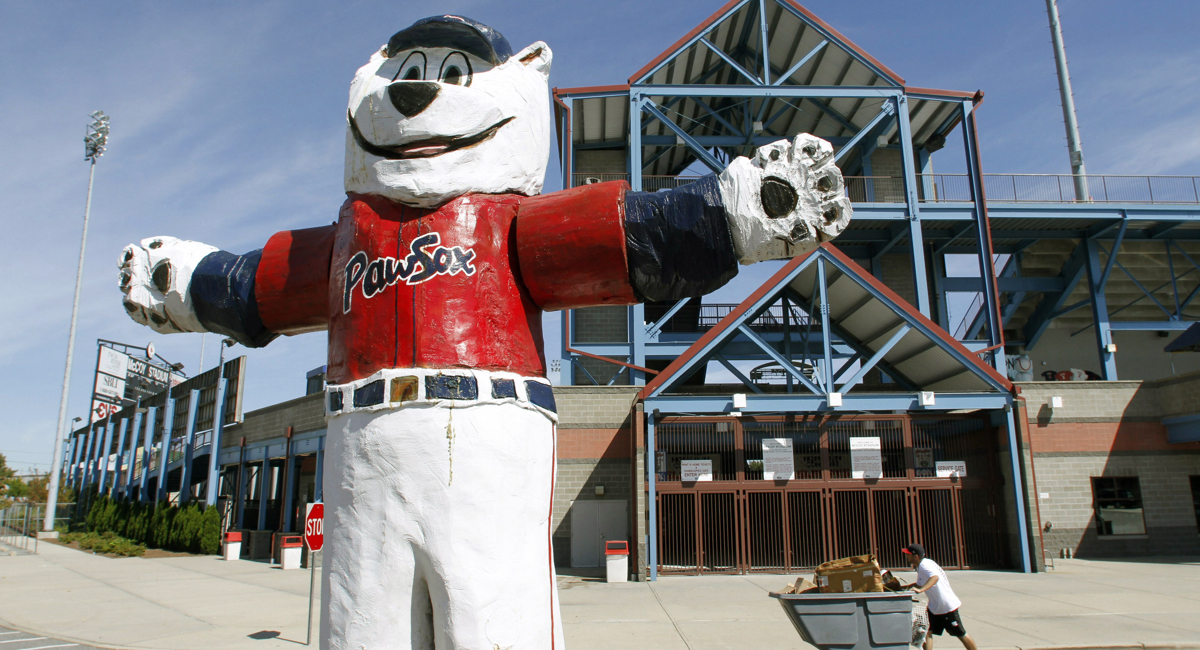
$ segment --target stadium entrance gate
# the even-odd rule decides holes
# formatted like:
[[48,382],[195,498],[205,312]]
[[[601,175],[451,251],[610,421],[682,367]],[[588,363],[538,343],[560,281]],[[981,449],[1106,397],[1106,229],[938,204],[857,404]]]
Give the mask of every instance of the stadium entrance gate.
[[[913,541],[924,545],[932,558],[946,568],[1006,567],[1003,476],[996,456],[1005,447],[1001,432],[983,416],[901,415],[800,415],[780,417],[671,417],[663,420],[656,436],[658,560],[660,574],[795,572],[835,558],[872,553],[886,569],[907,567],[900,549]],[[796,472],[794,480],[763,481],[762,441],[766,438],[791,438]],[[864,480],[851,478],[850,438],[878,437],[884,477]],[[710,460],[713,480],[680,482],[680,463],[685,460]],[[965,461],[966,478],[936,478],[936,461]]]

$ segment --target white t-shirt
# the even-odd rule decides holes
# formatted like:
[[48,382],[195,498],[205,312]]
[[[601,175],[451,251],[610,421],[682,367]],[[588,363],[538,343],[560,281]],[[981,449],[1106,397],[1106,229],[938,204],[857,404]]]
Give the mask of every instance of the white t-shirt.
[[930,559],[926,558],[921,560],[917,568],[917,585],[923,587],[933,576],[937,576],[938,580],[931,588],[924,592],[929,596],[928,611],[935,614],[945,614],[955,610],[961,606],[961,602],[954,593],[950,585],[946,574],[941,567]]

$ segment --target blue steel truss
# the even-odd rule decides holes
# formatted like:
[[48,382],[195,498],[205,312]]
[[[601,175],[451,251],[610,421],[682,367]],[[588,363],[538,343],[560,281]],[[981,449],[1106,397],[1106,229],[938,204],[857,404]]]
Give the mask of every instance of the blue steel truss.
[[[1125,305],[1111,311],[1103,295],[1122,241],[1162,240],[1168,251],[1174,242],[1200,239],[1200,228],[1178,228],[1200,220],[1200,205],[1145,202],[989,203],[980,160],[976,111],[983,95],[912,88],[806,12],[786,0],[745,0],[725,6],[669,53],[622,86],[557,90],[561,153],[564,188],[574,185],[575,151],[600,148],[627,150],[627,177],[634,191],[643,190],[641,171],[680,145],[712,171],[721,171],[735,153],[793,135],[771,130],[790,103],[767,115],[768,99],[803,101],[853,134],[831,137],[840,165],[871,177],[871,153],[882,145],[900,151],[902,201],[879,202],[873,183],[855,200],[853,225],[836,240],[839,248],[857,259],[871,260],[872,272],[881,279],[883,254],[906,253],[911,267],[916,308],[948,330],[947,294],[956,291],[978,291],[981,305],[962,342],[969,348],[983,351],[991,365],[1004,373],[1004,344],[1034,347],[1054,319],[1087,306],[1092,310],[1098,356],[1105,379],[1117,379],[1111,331],[1185,329],[1190,323],[1182,314],[1198,293],[1182,296],[1174,286],[1174,304],[1164,305],[1152,295],[1158,289],[1137,286],[1166,313],[1161,321],[1112,321]],[[627,341],[587,343],[571,340],[573,312],[564,312],[562,383],[571,384],[582,353],[614,359],[633,384],[645,384],[647,360],[669,361],[683,353],[700,335],[661,331],[685,300],[656,322],[646,323],[644,305],[629,308]],[[575,145],[572,141],[572,103],[597,98],[624,98],[629,110],[628,130],[623,139]],[[967,200],[938,200],[928,172],[930,157],[951,130],[961,126],[967,164]],[[1080,242],[1056,278],[1020,278],[1014,272],[1017,265],[998,275],[994,256],[1016,254],[1045,239],[1070,239]],[[875,74],[876,86],[810,85],[797,72],[836,48]],[[820,35],[820,41],[802,55],[793,44],[773,44],[766,18],[768,9],[786,12]],[[715,64],[689,84],[649,83],[657,75],[698,44],[715,57]],[[829,105],[831,101],[844,98],[883,103],[874,119],[861,128]],[[918,144],[910,131],[910,104],[938,101],[937,126]],[[739,46],[727,51],[711,39],[719,25],[745,7],[758,17],[744,21]],[[970,253],[978,258],[979,278],[946,277],[945,255]],[[1004,325],[1025,301],[1043,297],[1013,342],[1004,340]],[[703,121],[675,121],[672,112],[685,98],[701,107]],[[767,55],[773,46],[788,46],[800,57],[785,69],[775,66]],[[758,349],[743,341],[722,354],[725,361],[762,357]],[[1088,282],[1089,299],[1071,305],[1066,302],[1080,282]],[[643,133],[654,121],[665,126],[667,136]],[[1200,267],[1175,243],[1188,265],[1185,275]],[[766,46],[755,52],[744,47],[756,37]],[[743,101],[740,121],[726,105]],[[887,146],[877,141],[894,128],[896,133]],[[1034,220],[1045,224],[1033,230],[1024,225]]]

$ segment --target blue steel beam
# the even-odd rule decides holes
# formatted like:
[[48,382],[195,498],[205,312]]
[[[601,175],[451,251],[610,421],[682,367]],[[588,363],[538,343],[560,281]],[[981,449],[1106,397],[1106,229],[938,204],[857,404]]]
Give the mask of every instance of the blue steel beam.
[[118,495],[121,487],[121,477],[123,473],[124,444],[127,437],[132,421],[128,418],[122,418],[119,425],[118,443],[116,449],[116,455],[115,467],[113,470],[113,480],[109,492],[114,497]]
[[[885,102],[881,108],[880,112],[864,127],[855,134],[846,144],[841,147],[835,155],[834,160],[838,161],[856,145],[860,140],[868,135],[879,123],[888,118],[896,111],[890,102]],[[849,128],[854,129],[854,125],[851,124]]]
[[689,297],[680,300],[673,305],[659,320],[645,328],[645,332],[648,339],[654,339],[668,321],[684,306],[692,299]]
[[654,411],[648,406],[646,416],[647,420],[646,461],[648,484],[648,533],[647,540],[649,575],[651,581],[657,581],[658,558],[657,551],[658,544],[657,517],[657,487],[656,483],[658,470],[656,466],[657,456],[655,421]]
[[[1143,294],[1151,300],[1156,306],[1160,308],[1169,319],[1176,316],[1165,306],[1147,289],[1118,261],[1117,266]],[[1110,256],[1110,259],[1115,259],[1115,256]]]
[[763,81],[742,66],[720,48],[704,37],[698,41],[707,47],[733,69],[756,86],[764,86]]
[[221,467],[218,457],[223,441],[225,425],[225,413],[229,379],[224,377],[224,365],[219,373],[216,399],[214,403],[214,418],[212,440],[210,448],[210,455],[206,494],[206,502],[208,506],[216,505],[219,492]]
[[[975,229],[980,275],[984,283],[983,295],[987,326],[989,347],[998,346],[1003,343],[1003,328],[999,302],[999,291],[996,285],[996,275],[993,256],[994,252],[986,196],[986,192],[979,149],[978,137],[974,113],[975,105],[973,100],[966,100],[961,103],[962,129],[969,181],[971,185],[971,195],[975,200],[975,216],[977,225]],[[1003,349],[991,353],[992,365],[1002,375],[1005,371]]]
[[772,346],[762,339],[752,330],[743,323],[737,327],[742,333],[756,343],[773,360],[783,369],[790,374],[803,385],[815,394],[822,394],[824,391],[812,382],[787,359]]
[[78,485],[76,485],[77,489],[81,489],[87,485],[89,479],[93,442],[95,435],[95,423],[89,424],[81,456],[81,465],[78,471],[77,478]]
[[699,97],[692,97],[692,101],[698,105],[718,122],[731,132],[738,137],[744,138],[747,135],[739,129],[735,127],[715,110],[712,108]]
[[256,530],[266,530],[268,499],[268,492],[271,483],[270,478],[270,457],[269,448],[264,448],[263,453],[263,457],[259,474],[259,499],[258,516]]
[[70,439],[70,445],[66,460],[67,465],[66,470],[62,472],[61,476],[65,477],[63,480],[65,484],[74,486],[74,473],[77,466],[80,447],[79,440],[79,436],[72,435]]
[[1114,321],[1109,323],[1109,329],[1117,331],[1179,331],[1186,330],[1198,321],[1176,320],[1170,321]]
[[913,328],[909,325],[905,324],[865,363],[861,367],[851,378],[844,382],[843,391],[848,392],[852,389],[856,382],[860,380],[865,374],[875,367],[878,362],[883,359],[886,354]]
[[[825,411],[849,412],[880,411],[904,411],[919,410],[929,412],[987,409],[1002,409],[1011,403],[1011,396],[1005,393],[937,393],[934,407],[922,407],[918,392],[899,392],[895,393],[852,393],[844,395],[842,406],[829,408],[826,395],[773,393],[765,394],[747,394],[747,408],[737,410],[743,413],[807,413]],[[645,398],[646,411],[657,409],[664,414],[717,414],[734,412],[730,395],[671,395]],[[647,452],[647,459],[654,454]]]
[[159,442],[158,475],[158,483],[154,500],[167,500],[167,490],[170,441],[173,427],[176,402],[171,396],[169,388],[168,390],[164,416],[164,426]]
[[[1083,242],[1087,255],[1087,269],[1089,288],[1092,298],[1091,302],[1095,329],[1097,350],[1101,364],[1102,375],[1105,380],[1118,380],[1115,355],[1107,350],[1106,346],[1112,343],[1104,281],[1099,260],[1099,247],[1095,240],[1088,239]],[[1115,260],[1116,255],[1112,254],[1109,261]]]
[[722,85],[710,84],[690,85],[686,84],[674,85],[663,85],[639,84],[630,86],[630,91],[648,96],[677,97],[741,97],[760,98],[764,97],[833,99],[846,98],[886,99],[903,96],[903,89],[871,86],[802,86]]
[[827,46],[829,42],[826,38],[819,43],[790,68],[771,84],[777,86],[781,85],[785,82],[813,57],[815,56]]
[[903,165],[904,183],[910,234],[910,256],[918,309],[926,318],[931,317],[931,308],[928,290],[928,275],[925,264],[925,251],[923,235],[920,220],[920,208],[917,186],[910,117],[907,98],[902,95],[893,100],[896,106]]
[[764,391],[755,385],[752,380],[747,377],[728,360],[720,354],[716,354],[712,357],[719,362],[746,386],[756,393],[762,394]]
[[146,491],[148,482],[150,467],[151,451],[154,441],[154,437],[158,407],[153,406],[148,408],[146,416],[146,421],[144,439],[142,451],[142,460],[138,493],[139,501],[147,501],[147,496]]
[[1074,251],[1066,262],[1060,275],[1064,282],[1064,286],[1061,292],[1045,294],[1029,318],[1024,328],[1024,337],[1027,348],[1033,348],[1062,308],[1086,271],[1087,255],[1086,247],[1081,244]]
[[1013,495],[1016,508],[1018,536],[1021,548],[1022,568],[1025,573],[1030,573],[1034,570],[1031,565],[1031,556],[1029,542],[1029,528],[1027,521],[1025,506],[1026,488],[1022,480],[1021,464],[1024,456],[1016,436],[1017,430],[1014,417],[1014,409],[1010,407],[1006,409],[1005,413],[1007,421],[1009,452],[1011,466]]
[[[997,279],[999,290],[1003,292],[1059,292],[1064,290],[1066,281],[1061,277],[1017,277],[1003,276]],[[942,277],[941,282],[946,291],[961,292],[977,292],[983,290],[983,283],[981,278],[975,277]]]
[[[852,342],[854,340],[836,324],[831,323],[829,329],[831,335],[840,339],[848,346],[860,354],[867,356],[874,353],[868,348],[862,347]],[[916,387],[901,373],[881,359],[876,365],[881,368],[899,385],[907,390],[916,391]],[[785,291],[786,295],[808,313],[816,310],[805,298],[788,287]]]
[[184,503],[189,502],[191,495],[192,473],[196,420],[198,416],[198,406],[200,391],[196,389],[191,389],[190,394],[184,441],[181,472],[181,478],[179,502]]
[[130,444],[128,468],[124,480],[124,491],[127,496],[133,483],[134,471],[137,464],[136,450],[138,449],[142,434],[143,416],[141,404],[141,400],[139,398],[135,413],[132,428],[132,436]]
[[106,418],[107,422],[98,458],[101,464],[100,466],[98,487],[97,494],[104,494],[109,467],[109,458],[111,449],[112,437],[115,426],[111,415]]
[[[830,329],[828,290],[825,261],[823,257],[817,259],[817,279],[819,284],[820,296],[819,310],[822,328],[822,332],[828,333]],[[822,336],[823,367],[821,373],[824,392],[827,394],[836,392],[832,362],[832,353],[830,336]]]
[[766,0],[759,0],[760,45],[761,55],[763,59],[763,79],[767,84],[771,84],[770,71],[769,36],[766,12]]

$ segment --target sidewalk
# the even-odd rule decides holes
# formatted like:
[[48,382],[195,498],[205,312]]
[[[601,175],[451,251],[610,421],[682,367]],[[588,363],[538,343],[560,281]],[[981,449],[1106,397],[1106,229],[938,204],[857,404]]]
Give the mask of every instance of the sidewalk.
[[[283,571],[258,562],[224,562],[214,557],[132,558],[111,559],[44,543],[36,555],[0,556],[0,624],[41,636],[112,648],[184,650],[296,648],[304,642],[309,572]],[[1166,559],[1119,562],[1060,559],[1056,572],[1035,575],[982,571],[950,572],[950,580],[963,601],[963,622],[982,648],[1109,647],[1200,648],[1200,558]],[[655,583],[606,584],[593,578],[560,577],[560,590],[566,640],[570,650],[633,648],[704,650],[744,648],[807,649],[768,591],[780,589],[793,575],[666,577]],[[935,648],[962,648],[954,638],[937,638]]]

